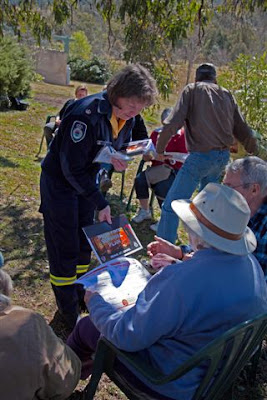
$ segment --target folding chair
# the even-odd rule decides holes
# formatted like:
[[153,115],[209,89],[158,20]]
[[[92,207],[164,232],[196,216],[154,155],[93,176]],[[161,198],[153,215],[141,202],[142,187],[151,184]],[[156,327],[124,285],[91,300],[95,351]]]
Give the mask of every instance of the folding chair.
[[[118,173],[121,174],[121,181],[120,196],[120,200],[121,204],[123,201],[124,191],[125,175],[125,171],[119,171],[111,170],[113,171],[108,171],[108,176],[110,180],[112,180],[112,176],[114,173]],[[102,189],[102,192],[105,198],[107,191],[103,191]]]
[[[40,154],[42,149],[44,138],[45,140],[45,135],[43,132],[40,144],[39,149],[35,157],[38,157]],[[56,121],[56,116],[54,115],[48,115],[46,119],[45,125],[50,122],[53,117]]]
[[193,397],[193,400],[218,400],[228,389],[232,389],[233,383],[249,360],[252,360],[251,370],[254,374],[257,366],[257,358],[253,361],[253,356],[255,352],[261,345],[263,338],[267,331],[267,314],[261,314],[255,318],[244,322],[229,330],[216,339],[199,351],[174,371],[168,375],[164,375],[138,356],[138,353],[131,353],[119,350],[107,340],[103,337],[99,340],[94,362],[93,372],[90,380],[83,393],[85,400],[93,400],[100,378],[105,372],[111,380],[124,392],[128,399],[136,400],[141,399],[148,399],[153,400],[153,398],[136,392],[136,389],[127,382],[125,378],[114,369],[114,360],[118,357],[132,366],[147,379],[152,383],[157,385],[161,385],[178,379],[196,367],[204,362],[207,367],[206,371]]
[[[135,179],[133,185],[134,186],[132,186],[128,200],[126,207],[126,210],[129,211],[132,199],[134,194],[135,188]],[[155,197],[155,194],[153,189],[151,189],[151,194],[149,203],[149,207],[151,211],[153,218],[153,205]],[[145,164],[145,162],[142,158],[140,162],[141,163],[139,163],[135,178],[136,178],[137,175],[142,172]]]
[[120,198],[121,203],[123,200],[124,191],[125,175],[125,171],[122,171],[121,174],[121,185]]

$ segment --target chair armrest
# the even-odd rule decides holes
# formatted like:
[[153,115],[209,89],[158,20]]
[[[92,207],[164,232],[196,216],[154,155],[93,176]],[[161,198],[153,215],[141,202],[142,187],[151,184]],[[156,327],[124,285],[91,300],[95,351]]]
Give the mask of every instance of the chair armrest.
[[113,354],[120,359],[123,363],[126,363],[133,367],[140,373],[148,380],[152,383],[157,385],[161,385],[172,380],[177,379],[181,376],[186,372],[183,367],[179,367],[169,375],[166,375],[156,368],[152,366],[137,353],[124,351],[119,349],[106,339],[103,337],[99,340],[110,350],[112,350]]
[[48,115],[46,119],[46,124],[50,122],[53,117],[56,121],[56,117],[58,116],[54,115]]

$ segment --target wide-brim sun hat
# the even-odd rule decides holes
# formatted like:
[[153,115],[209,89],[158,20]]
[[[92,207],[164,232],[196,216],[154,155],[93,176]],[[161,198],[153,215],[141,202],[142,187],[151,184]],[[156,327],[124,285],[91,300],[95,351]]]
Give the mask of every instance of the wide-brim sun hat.
[[211,246],[225,252],[237,255],[246,255],[254,251],[257,245],[255,235],[247,225],[250,218],[250,209],[244,197],[237,191],[226,186],[214,183],[209,183],[192,201],[188,200],[176,200],[172,201],[171,205],[174,211],[183,222],[196,234]]

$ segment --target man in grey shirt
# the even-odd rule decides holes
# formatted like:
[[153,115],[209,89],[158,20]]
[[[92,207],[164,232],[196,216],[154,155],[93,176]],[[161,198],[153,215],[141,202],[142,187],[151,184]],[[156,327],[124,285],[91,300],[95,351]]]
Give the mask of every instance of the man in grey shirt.
[[216,79],[216,70],[213,64],[201,64],[196,71],[195,83],[190,84],[185,87],[172,113],[164,122],[164,126],[157,143],[157,150],[159,154],[163,153],[172,135],[185,125],[186,144],[189,154],[183,166],[179,171],[163,204],[157,235],[173,243],[175,242],[179,221],[177,216],[171,208],[171,201],[178,199],[189,199],[197,187],[201,190],[210,182],[219,182],[230,157],[230,148],[236,140],[242,143],[249,153],[257,152],[257,142],[252,130],[248,126],[240,112],[234,97],[228,90],[218,85]]

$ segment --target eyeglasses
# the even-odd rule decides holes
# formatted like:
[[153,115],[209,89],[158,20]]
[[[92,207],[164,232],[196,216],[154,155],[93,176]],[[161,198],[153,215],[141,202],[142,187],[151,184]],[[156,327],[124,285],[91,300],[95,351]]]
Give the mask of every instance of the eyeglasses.
[[233,186],[232,185],[227,183],[223,183],[223,185],[230,187],[230,188],[235,189],[239,187],[243,187],[245,189],[249,187],[249,186],[255,184],[253,183],[245,183]]
[[121,117],[119,118],[126,119],[126,120],[135,116],[141,112],[143,108],[147,105],[146,102],[143,101],[139,99],[133,98],[118,98],[116,103],[113,103],[113,109],[115,113],[115,115]]

